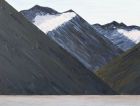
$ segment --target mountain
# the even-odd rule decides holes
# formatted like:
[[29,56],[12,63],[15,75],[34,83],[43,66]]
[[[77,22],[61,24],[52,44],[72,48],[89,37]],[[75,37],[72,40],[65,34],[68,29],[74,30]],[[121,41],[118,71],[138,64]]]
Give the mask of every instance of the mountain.
[[126,51],[132,48],[137,44],[140,42],[140,27],[136,26],[128,26],[123,23],[118,23],[114,21],[108,24],[104,25],[97,24],[93,25],[94,30],[95,29],[101,34],[109,39],[112,43],[116,45],[121,49],[124,51]]
[[135,95],[139,95],[140,93],[140,83],[139,85],[140,79],[140,44],[139,44],[132,49],[127,52],[118,58],[117,58],[109,64],[97,72],[98,77],[99,76],[113,88],[118,92],[122,94]]
[[39,15],[46,15],[47,14],[52,15],[59,14],[59,12],[58,12],[53,9],[46,7],[42,7],[38,5],[35,5],[34,7],[28,10],[21,11],[23,15],[26,15],[26,18],[31,21],[33,21],[36,16]]
[[19,95],[32,94],[39,95],[43,94],[44,95],[48,94],[63,95],[67,94],[72,95],[76,95],[83,94],[81,95],[89,94],[87,95],[96,94],[115,94],[115,92],[106,84],[99,78],[94,74],[87,69],[76,59],[52,40],[49,38],[41,31],[35,26],[25,19],[22,14],[19,13],[6,2],[2,0],[0,2],[0,94],[12,94],[16,95],[21,94]]
[[119,55],[119,54],[123,52],[117,47],[112,44],[108,39],[103,36],[100,35],[97,31],[93,29],[89,23],[88,23],[82,18],[72,10],[67,11],[62,13],[58,13],[51,15],[51,14],[47,12],[48,11],[46,7],[46,13],[45,12],[42,16],[42,11],[38,10],[40,12],[39,13],[35,11],[34,10],[35,7],[32,8],[28,10],[22,11],[21,12],[28,20],[29,18],[27,17],[32,15],[33,14],[29,12],[32,11],[36,16],[33,20],[29,20],[45,33],[46,33],[48,37],[52,39],[56,42],[62,47],[70,53],[75,57],[90,70],[94,72],[105,64],[112,60],[112,58]]

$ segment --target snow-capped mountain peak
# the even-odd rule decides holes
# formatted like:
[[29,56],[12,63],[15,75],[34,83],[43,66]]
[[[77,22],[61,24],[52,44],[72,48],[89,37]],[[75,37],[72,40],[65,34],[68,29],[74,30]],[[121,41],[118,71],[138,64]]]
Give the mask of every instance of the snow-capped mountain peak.
[[110,39],[111,43],[112,42],[124,51],[128,51],[127,50],[132,48],[133,47],[138,43],[140,42],[140,27],[136,26],[128,26],[123,23],[118,23],[115,21],[112,22],[108,24],[103,25],[97,24],[93,25],[93,28],[97,30],[97,32],[101,33],[103,35],[109,39]]
[[56,10],[53,9],[48,7],[44,7],[37,5],[35,5],[35,6],[28,10],[21,11],[21,12],[25,17],[26,15],[26,18],[37,26],[45,33],[49,33],[47,32],[51,31],[64,24],[75,17],[77,15],[73,10],[69,10],[65,12],[61,13],[56,11]]
[[60,13],[53,9],[48,7],[44,7],[37,5],[35,5],[35,6],[28,10],[24,10],[20,12],[25,16],[26,16],[26,17],[29,21],[33,22],[34,18],[39,15],[56,15],[60,14]]

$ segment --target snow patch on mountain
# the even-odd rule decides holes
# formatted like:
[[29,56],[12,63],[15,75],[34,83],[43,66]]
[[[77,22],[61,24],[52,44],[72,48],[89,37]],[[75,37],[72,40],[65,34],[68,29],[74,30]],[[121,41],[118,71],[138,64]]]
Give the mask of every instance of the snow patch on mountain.
[[122,29],[118,29],[118,32],[122,34],[131,40],[135,43],[138,44],[140,41],[140,31],[138,30],[133,30],[129,31]]
[[38,29],[41,29],[44,33],[48,33],[48,32],[53,30],[62,25],[63,24],[64,24],[75,17],[77,15],[73,12],[68,12],[66,13],[54,15],[47,14],[45,15],[38,14],[35,18],[34,20],[34,24],[40,28]]

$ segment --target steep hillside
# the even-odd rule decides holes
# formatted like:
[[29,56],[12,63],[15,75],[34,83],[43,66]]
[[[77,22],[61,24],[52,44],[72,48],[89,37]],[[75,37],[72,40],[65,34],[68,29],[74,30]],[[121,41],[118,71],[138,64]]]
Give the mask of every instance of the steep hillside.
[[136,26],[128,26],[122,23],[118,23],[114,21],[114,22],[104,25],[97,24],[93,25],[93,28],[97,30],[100,33],[109,39],[112,43],[116,45],[121,49],[124,51],[126,51],[132,48],[137,44],[140,42],[140,27]]
[[[36,11],[33,10],[37,7],[36,6],[29,10],[22,11],[23,15],[28,18],[31,14],[30,11],[37,15],[36,16],[33,20],[29,20],[32,22],[38,27],[52,39],[55,41],[62,47],[70,53],[75,57],[90,70],[94,72],[102,66],[110,61],[113,57],[118,56],[121,52],[122,51],[115,46],[106,38],[98,33],[83,19],[73,11],[71,10],[68,11],[63,13],[59,13],[53,14],[53,15],[47,12],[48,11],[46,7],[46,13],[44,13],[43,11],[36,12]],[[42,16],[42,12],[43,12],[43,14]]]
[[126,53],[118,58],[117,58],[108,65],[104,67],[100,70],[97,73],[98,77],[99,76],[107,83],[113,88],[117,91],[122,94],[134,94],[139,95],[140,93],[140,82],[139,84],[140,80],[140,44],[138,44],[138,45],[131,50],[130,50]]
[[29,22],[19,13],[15,10],[3,0],[1,0],[0,3],[0,94],[33,94],[37,95],[42,94],[71,94],[69,95],[76,94],[114,94],[114,91],[94,74],[86,69],[80,62],[64,50],[53,41],[50,39],[41,31]]

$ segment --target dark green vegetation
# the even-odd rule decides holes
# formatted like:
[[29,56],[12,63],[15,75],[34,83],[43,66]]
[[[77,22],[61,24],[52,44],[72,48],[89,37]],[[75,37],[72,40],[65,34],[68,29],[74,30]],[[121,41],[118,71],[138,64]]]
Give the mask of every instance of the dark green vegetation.
[[46,35],[29,22],[19,13],[15,10],[3,0],[0,0],[0,94],[37,94],[35,95],[42,94],[115,94],[113,90],[106,84],[95,75],[84,67],[81,63],[70,55],[53,41],[45,36]]
[[118,92],[122,94],[131,94],[135,95],[133,94],[139,95],[140,93],[140,44],[138,45],[131,50],[126,53],[118,58],[116,58],[114,62],[113,60],[112,63],[104,67],[100,70],[97,72],[97,76],[98,75],[103,79],[114,89]]

